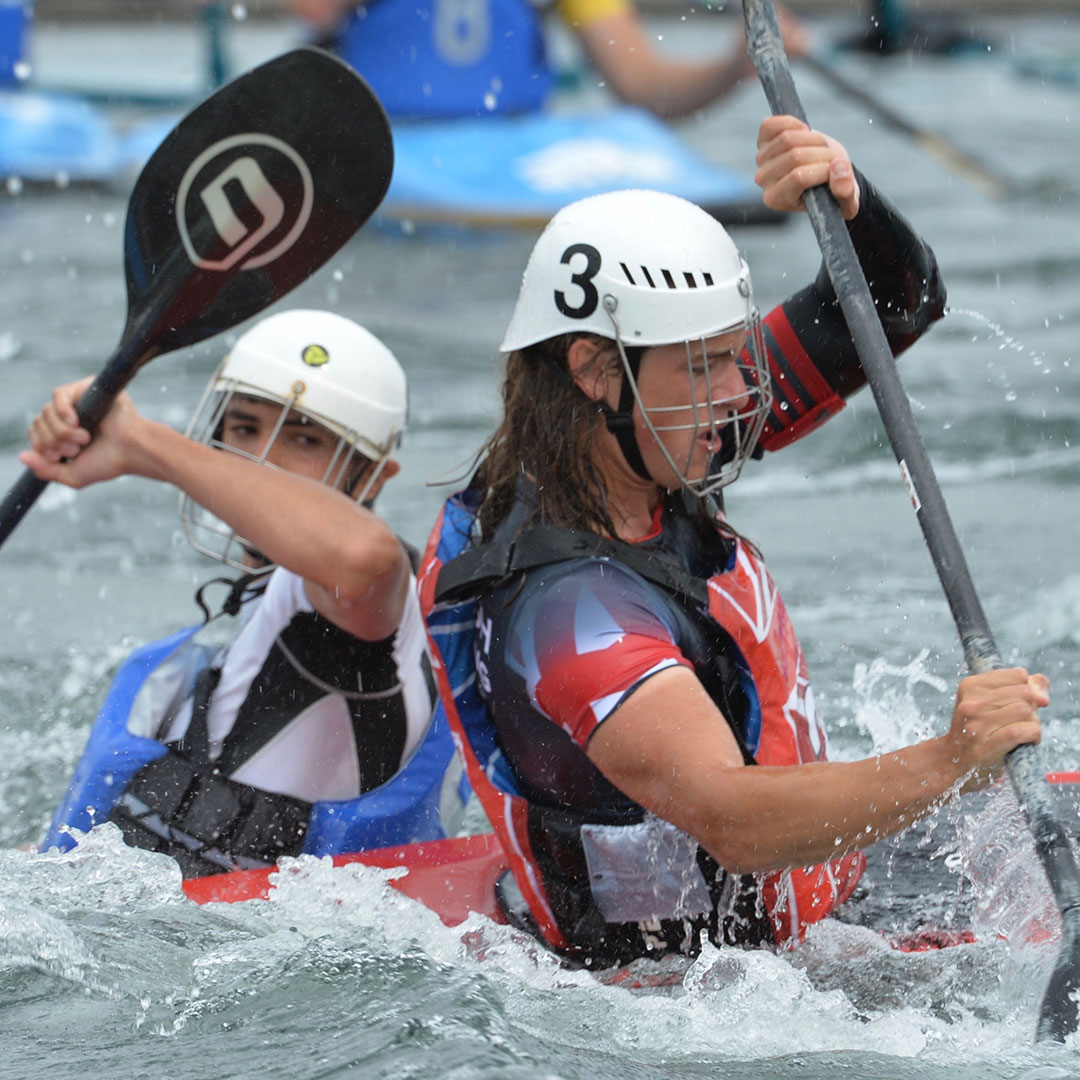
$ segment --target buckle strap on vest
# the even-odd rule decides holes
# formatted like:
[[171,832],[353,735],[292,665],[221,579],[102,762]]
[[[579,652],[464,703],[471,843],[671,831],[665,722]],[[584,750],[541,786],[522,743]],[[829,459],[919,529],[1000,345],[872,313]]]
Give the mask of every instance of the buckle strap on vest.
[[281,856],[300,853],[310,822],[311,804],[296,798],[255,788],[232,780],[171,751],[143,766],[136,772],[108,816],[109,820],[119,825],[130,845],[169,854],[180,862],[185,878],[228,870],[271,865]]
[[180,754],[199,762],[209,765],[209,740],[207,718],[211,700],[222,675],[221,667],[209,666],[202,669],[196,677],[193,690],[191,716],[186,731],[180,739],[168,745]]

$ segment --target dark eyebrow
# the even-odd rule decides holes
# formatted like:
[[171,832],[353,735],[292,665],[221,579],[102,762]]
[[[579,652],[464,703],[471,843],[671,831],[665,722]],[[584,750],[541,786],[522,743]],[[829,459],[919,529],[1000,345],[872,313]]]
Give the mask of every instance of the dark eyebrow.
[[[255,414],[247,412],[235,405],[231,405],[226,411],[225,415],[228,419],[256,423],[261,422],[261,418]],[[284,421],[283,426],[313,426],[314,422],[304,414],[293,412]]]

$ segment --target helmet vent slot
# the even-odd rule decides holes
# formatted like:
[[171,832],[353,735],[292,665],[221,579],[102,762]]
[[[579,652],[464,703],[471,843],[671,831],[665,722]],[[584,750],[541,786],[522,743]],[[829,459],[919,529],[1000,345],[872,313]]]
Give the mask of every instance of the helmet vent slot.
[[[699,280],[706,287],[713,286],[713,276],[708,272],[701,271],[699,277],[690,271],[681,271],[686,286],[690,289],[699,289]],[[659,273],[668,289],[675,290],[679,289],[680,285],[675,274],[669,270],[661,268]],[[648,267],[643,265],[639,268],[642,276],[649,287],[656,289],[657,285]],[[620,266],[627,282],[634,287],[638,284],[633,274],[625,262],[620,262]]]

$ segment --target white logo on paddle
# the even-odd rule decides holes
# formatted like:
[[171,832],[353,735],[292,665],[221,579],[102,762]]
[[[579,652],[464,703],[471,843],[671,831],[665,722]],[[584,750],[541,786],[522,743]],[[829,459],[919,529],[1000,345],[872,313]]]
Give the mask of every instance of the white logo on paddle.
[[[175,207],[178,230],[187,255],[194,265],[205,270],[226,271],[239,264],[241,270],[252,270],[274,261],[297,241],[310,218],[314,196],[313,180],[305,162],[291,146],[272,136],[256,133],[229,136],[203,151],[188,168],[178,188]],[[299,184],[289,183],[288,190],[300,189],[299,206],[290,192],[288,205],[267,175],[267,170],[275,177],[284,174],[299,175]],[[274,239],[270,247],[258,248],[273,235]],[[220,158],[221,168],[214,168]]]

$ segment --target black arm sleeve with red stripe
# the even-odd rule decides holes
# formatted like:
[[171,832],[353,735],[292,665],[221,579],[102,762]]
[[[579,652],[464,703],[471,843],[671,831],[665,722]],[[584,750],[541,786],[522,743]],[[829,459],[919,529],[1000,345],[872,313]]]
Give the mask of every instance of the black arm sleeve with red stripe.
[[[765,450],[778,450],[806,434],[843,409],[844,400],[867,382],[826,270],[823,265],[814,283],[786,300],[763,320],[763,330],[774,394],[774,408],[758,445]],[[901,354],[944,314],[946,295],[934,254],[893,206],[860,174],[860,212],[847,226],[893,355]]]

